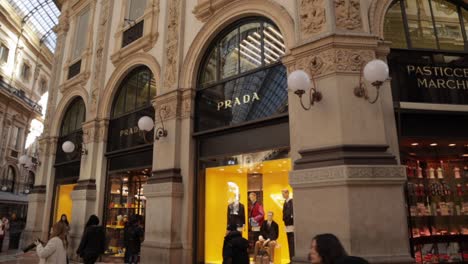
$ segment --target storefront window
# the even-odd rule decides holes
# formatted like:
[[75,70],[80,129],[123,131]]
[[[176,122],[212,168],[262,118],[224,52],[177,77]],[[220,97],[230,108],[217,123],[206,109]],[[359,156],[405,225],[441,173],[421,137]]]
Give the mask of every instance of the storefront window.
[[131,217],[139,218],[144,227],[146,200],[143,190],[143,185],[146,184],[147,178],[150,174],[153,161],[153,140],[147,140],[153,138],[153,131],[149,132],[140,131],[137,122],[143,116],[148,116],[154,119],[154,107],[150,104],[156,93],[155,81],[149,68],[145,66],[139,66],[131,71],[123,80],[119,86],[114,100],[111,118],[109,122],[109,129],[107,151],[108,164],[107,168],[106,203],[104,214],[104,221],[106,225],[106,233],[108,241],[108,247],[106,253],[109,262],[121,262],[121,258],[125,256],[124,234],[126,225]]
[[133,215],[137,215],[141,216],[143,221],[142,223],[144,226],[144,220],[146,204],[146,198],[143,193],[143,186],[146,182],[150,169],[146,169],[129,171],[121,173],[111,173],[109,176],[109,184],[110,191],[107,205],[106,224],[107,234],[109,238],[109,245],[106,253],[111,254],[116,257],[123,257],[125,253],[124,238],[124,228],[128,221]]
[[393,48],[407,48],[407,44],[403,20],[401,8],[401,2],[395,2],[389,9],[385,18],[384,25],[385,39],[391,39]]
[[[253,201],[251,193],[255,193],[256,203],[261,206],[263,216],[259,226],[267,216],[267,212],[273,212],[273,219],[279,226],[279,235],[277,241],[278,247],[275,251],[275,258],[279,258],[276,263],[289,261],[289,252],[285,226],[283,219],[283,207],[285,200],[282,195],[283,190],[288,189],[291,199],[293,194],[288,182],[288,174],[291,169],[291,160],[281,156],[288,153],[277,150],[238,155],[202,162],[202,167],[205,167],[205,208],[204,217],[205,263],[222,263],[222,251],[220,247],[223,243],[226,227],[230,224],[237,225],[244,238],[248,239],[250,244],[250,255],[253,260],[254,246],[258,238],[258,231],[260,227],[252,222],[259,212],[252,212]],[[234,213],[233,206],[239,208]]]
[[[467,23],[462,17],[465,17],[466,11],[464,7],[445,0],[417,0],[413,1],[403,0],[395,2],[388,11],[385,20],[385,39],[392,41],[392,48],[433,49],[431,50],[463,51],[467,49],[466,40],[465,27],[462,22]],[[405,43],[408,43],[408,47]]]

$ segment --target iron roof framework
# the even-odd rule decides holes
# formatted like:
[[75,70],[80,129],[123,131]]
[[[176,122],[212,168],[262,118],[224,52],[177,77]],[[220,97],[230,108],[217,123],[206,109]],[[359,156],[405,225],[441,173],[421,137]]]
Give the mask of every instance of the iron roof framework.
[[53,0],[8,0],[9,4],[13,6],[17,12],[22,18],[22,24],[27,23],[39,36],[42,43],[53,52],[55,51],[56,41],[56,33],[52,30],[58,23],[58,19],[60,12]]

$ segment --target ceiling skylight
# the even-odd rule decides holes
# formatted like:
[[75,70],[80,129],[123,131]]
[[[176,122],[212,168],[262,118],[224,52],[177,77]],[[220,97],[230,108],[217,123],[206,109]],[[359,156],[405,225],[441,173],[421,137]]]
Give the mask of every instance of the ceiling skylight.
[[56,41],[56,34],[52,30],[54,26],[58,24],[58,17],[60,14],[59,10],[52,0],[8,0],[9,3],[15,8],[19,15],[38,35],[41,39],[46,47],[50,49],[51,53],[55,51]]

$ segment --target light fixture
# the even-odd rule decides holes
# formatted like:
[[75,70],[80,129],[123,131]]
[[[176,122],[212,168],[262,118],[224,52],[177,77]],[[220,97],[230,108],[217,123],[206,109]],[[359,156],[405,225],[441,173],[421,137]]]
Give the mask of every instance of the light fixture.
[[418,146],[420,144],[418,143],[412,143],[411,146]]
[[464,154],[461,156],[465,157],[468,157],[468,154]]
[[439,145],[436,143],[431,143],[430,146],[434,146],[432,147]]
[[29,159],[30,158],[26,155],[23,155],[19,157],[18,162],[19,165],[26,165],[28,163]]
[[[360,97],[358,98],[363,98],[369,102],[369,103],[373,104],[379,99],[380,88],[384,82],[388,79],[389,75],[389,69],[387,64],[383,61],[378,59],[374,59],[366,64],[364,68],[362,66],[360,71],[359,86],[355,87],[354,92],[355,96]],[[376,88],[377,92],[376,99],[370,100],[367,89],[362,79],[362,77],[369,82]]]
[[82,155],[87,155],[87,151],[84,147],[84,144],[82,143],[81,142],[80,147],[76,148],[76,145],[71,141],[65,141],[62,145],[62,149],[65,153],[69,154],[74,153],[78,153]]
[[[145,141],[149,143],[151,142],[146,139],[146,134],[152,130],[153,130],[154,126],[154,121],[151,117],[147,116],[142,116],[138,121],[138,127],[140,130],[145,132],[144,137]],[[167,113],[167,109],[165,106],[160,108],[158,112],[160,119],[161,123],[161,127],[156,128],[155,133],[155,140],[158,140],[163,137],[166,137],[168,133],[164,126],[162,115],[162,112]]]
[[19,165],[29,169],[33,168],[33,166],[35,166],[40,165],[40,161],[38,160],[35,161],[37,162],[33,162],[32,158],[26,154],[19,157],[18,162]]
[[449,144],[450,147],[453,147],[457,145],[454,143]]
[[1,188],[2,191],[7,191],[8,187],[7,189],[7,186],[3,185]]
[[[288,76],[287,84],[288,82],[288,88],[292,90],[300,99],[301,106],[306,110],[311,109],[315,102],[320,102],[322,99],[322,94],[317,90],[317,86],[315,80],[315,79],[309,77],[309,76],[305,71],[301,70],[297,70],[293,72]],[[305,106],[302,100],[302,96],[305,94],[307,89],[309,89],[309,105]],[[314,86],[311,86],[311,78]]]

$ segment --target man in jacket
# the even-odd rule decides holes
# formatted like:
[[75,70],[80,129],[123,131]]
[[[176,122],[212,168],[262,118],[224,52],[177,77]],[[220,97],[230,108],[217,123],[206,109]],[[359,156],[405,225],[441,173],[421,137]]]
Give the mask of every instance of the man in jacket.
[[290,199],[290,194],[288,189],[284,189],[282,192],[282,195],[285,200],[283,207],[283,220],[286,228],[286,232],[288,241],[289,251],[290,260],[292,260],[292,258],[295,254],[294,229],[294,220],[293,205],[293,201],[291,197]]
[[260,229],[263,223],[264,219],[264,211],[262,206],[257,200],[257,195],[254,191],[249,194],[250,205],[249,206],[249,222],[250,230],[252,231],[253,235],[254,241],[257,241],[260,234]]
[[248,251],[249,243],[246,239],[242,237],[242,233],[237,230],[237,225],[233,224],[228,226],[226,235],[224,239],[223,248],[223,264],[249,264],[249,258]]
[[265,248],[270,258],[270,262],[274,262],[274,250],[277,244],[276,241],[278,238],[279,232],[279,228],[277,223],[273,219],[273,212],[269,211],[267,214],[267,221],[264,221],[261,227],[259,239],[256,243],[255,246],[254,256],[257,256],[260,249]]

